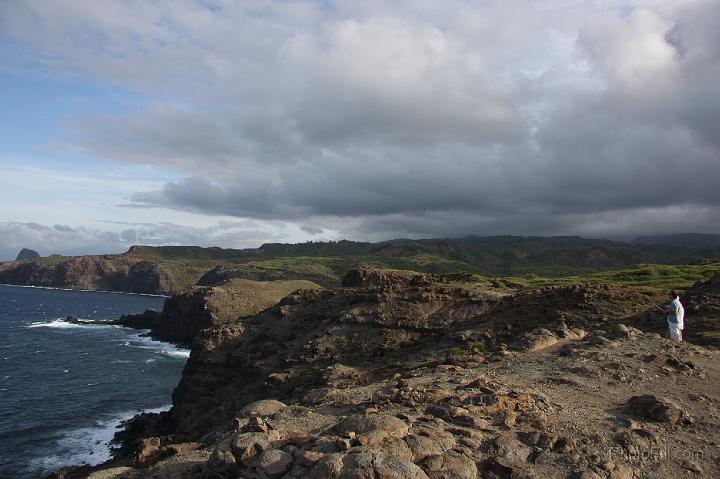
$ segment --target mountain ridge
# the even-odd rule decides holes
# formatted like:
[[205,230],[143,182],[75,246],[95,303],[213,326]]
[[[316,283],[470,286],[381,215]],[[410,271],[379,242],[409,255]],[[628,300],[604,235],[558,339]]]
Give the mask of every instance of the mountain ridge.
[[641,236],[631,241],[630,244],[645,245],[655,245],[680,246],[690,248],[695,248],[716,247],[720,246],[720,235],[716,234],[686,233],[678,234],[656,235],[645,236]]
[[471,237],[410,240],[400,239],[375,243],[348,241],[310,242],[293,244],[267,243],[257,248],[237,249],[190,246],[133,246],[121,254],[69,257],[48,257],[0,263],[0,283],[25,285],[162,294],[169,294],[200,284],[208,285],[234,278],[257,280],[310,280],[325,286],[339,285],[344,274],[356,265],[412,270],[437,274],[464,272],[489,276],[523,276],[532,274],[549,277],[566,276],[611,270],[644,263],[677,265],[702,262],[705,258],[720,258],[720,247],[691,248],[680,246],[634,244],[602,239],[590,239],[574,236],[541,237],[535,236],[473,236]]

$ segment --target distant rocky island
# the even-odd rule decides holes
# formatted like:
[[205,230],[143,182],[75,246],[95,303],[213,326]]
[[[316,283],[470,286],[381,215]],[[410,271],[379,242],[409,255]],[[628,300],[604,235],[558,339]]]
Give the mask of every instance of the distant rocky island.
[[25,260],[39,258],[40,256],[38,252],[31,249],[23,248],[22,248],[16,258],[16,261],[20,261]]

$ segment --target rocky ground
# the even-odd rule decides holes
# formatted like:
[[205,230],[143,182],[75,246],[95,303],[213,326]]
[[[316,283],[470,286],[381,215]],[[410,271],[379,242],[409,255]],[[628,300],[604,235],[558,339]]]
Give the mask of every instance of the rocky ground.
[[[297,291],[262,313],[206,329],[198,335],[169,413],[141,416],[129,423],[117,458],[99,467],[61,470],[53,477],[130,478],[231,478],[531,478],[645,478],[720,477],[720,353],[713,347],[667,341],[651,330],[638,330],[652,314],[661,325],[664,318],[653,309],[666,301],[663,291],[593,284],[517,293],[442,283],[422,274],[360,269],[349,273],[342,288]],[[718,282],[709,281],[688,292],[709,301],[720,297]],[[704,325],[718,325],[710,309],[705,308]]]

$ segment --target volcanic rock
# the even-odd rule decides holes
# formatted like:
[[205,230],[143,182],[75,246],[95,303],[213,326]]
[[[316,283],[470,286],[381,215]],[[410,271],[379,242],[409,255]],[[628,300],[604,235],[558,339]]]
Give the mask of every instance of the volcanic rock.
[[246,417],[267,416],[271,416],[287,406],[282,402],[272,399],[267,399],[254,402],[244,407],[240,412],[242,416]]
[[22,248],[18,254],[16,258],[16,261],[18,261],[38,258],[40,257],[39,253],[31,249],[23,248]]
[[684,412],[675,402],[665,398],[652,395],[631,396],[627,403],[628,411],[636,415],[647,418],[666,423],[675,424],[682,419]]

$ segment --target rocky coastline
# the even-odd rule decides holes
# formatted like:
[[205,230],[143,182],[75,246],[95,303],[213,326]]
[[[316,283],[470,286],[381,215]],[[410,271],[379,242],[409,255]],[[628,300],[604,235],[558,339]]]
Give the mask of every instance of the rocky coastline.
[[80,319],[74,316],[68,316],[65,321],[73,324],[92,325],[116,325],[149,331],[147,335],[153,339],[170,343],[189,348],[199,331],[247,316],[256,314],[280,301],[285,296],[298,289],[316,289],[320,286],[309,281],[274,281],[260,282],[241,279],[233,279],[215,286],[197,286],[166,298],[162,311],[151,309],[139,314],[126,314],[115,320],[96,320]]
[[[520,292],[439,282],[426,274],[361,268],[350,272],[340,288],[298,289],[259,313],[219,321],[198,331],[170,412],[136,416],[116,438],[122,444],[113,460],[93,468],[71,468],[53,473],[53,478],[233,478],[550,478],[717,477],[720,436],[720,352],[713,346],[669,342],[644,325],[658,303],[663,302],[662,292],[648,288],[587,284]],[[715,279],[694,287],[687,295],[716,301],[720,296],[719,282]],[[717,327],[720,317],[713,308],[704,308],[704,321]]]
[[135,260],[131,258],[115,258],[111,260],[103,256],[79,256],[48,264],[38,259],[30,259],[22,261],[0,263],[0,283],[5,284],[62,288],[67,289],[94,290],[166,295],[172,292],[172,282],[168,271],[157,262]]

